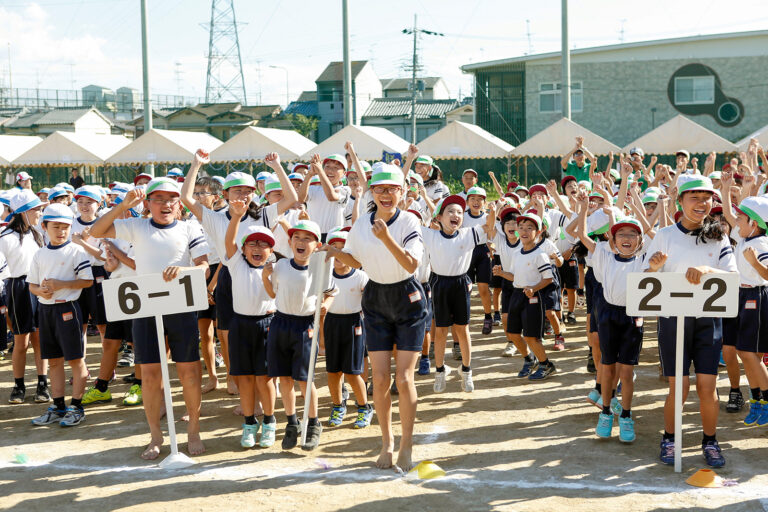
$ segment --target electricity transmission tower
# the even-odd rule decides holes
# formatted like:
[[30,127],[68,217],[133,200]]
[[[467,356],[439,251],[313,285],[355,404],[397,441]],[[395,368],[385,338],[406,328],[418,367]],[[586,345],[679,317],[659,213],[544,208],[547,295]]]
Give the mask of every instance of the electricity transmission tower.
[[225,100],[236,100],[246,105],[246,93],[238,33],[238,26],[235,15],[234,0],[212,0],[210,23],[201,25],[209,30],[209,38],[208,61],[206,85],[206,102],[210,103]]
[[401,33],[413,35],[413,44],[412,63],[404,67],[411,72],[412,77],[411,84],[411,141],[414,145],[417,141],[416,101],[417,96],[420,88],[424,90],[424,82],[421,80],[421,88],[417,82],[417,73],[423,69],[422,65],[419,63],[418,54],[418,39],[420,34],[424,34],[434,36],[444,37],[443,33],[417,28],[417,15],[414,13],[414,24],[412,29],[403,29]]

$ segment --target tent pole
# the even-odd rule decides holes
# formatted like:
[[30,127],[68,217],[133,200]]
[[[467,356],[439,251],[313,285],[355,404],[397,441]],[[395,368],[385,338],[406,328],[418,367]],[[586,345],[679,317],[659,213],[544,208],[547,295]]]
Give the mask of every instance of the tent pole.
[[526,188],[528,185],[528,172],[527,161],[527,157],[524,157],[524,165],[525,183]]

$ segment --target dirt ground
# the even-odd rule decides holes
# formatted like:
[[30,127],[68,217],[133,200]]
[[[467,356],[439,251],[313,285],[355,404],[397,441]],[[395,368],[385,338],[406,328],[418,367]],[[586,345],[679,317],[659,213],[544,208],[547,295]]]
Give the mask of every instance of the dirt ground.
[[[238,398],[227,395],[224,387],[204,396],[202,427],[207,453],[195,459],[197,464],[184,470],[166,471],[138,457],[148,438],[142,408],[123,408],[120,400],[129,387],[120,380],[112,386],[114,402],[88,407],[86,422],[75,428],[33,427],[28,422],[46,407],[29,403],[13,407],[5,404],[12,380],[10,359],[0,362],[0,380],[3,384],[0,412],[0,508],[18,510],[178,510],[352,510],[364,504],[367,510],[622,510],[768,510],[768,430],[743,426],[745,412],[727,415],[722,401],[719,436],[728,465],[717,473],[734,484],[717,490],[688,487],[684,479],[705,466],[699,447],[701,435],[694,389],[683,418],[685,432],[682,475],[657,461],[666,385],[658,376],[655,328],[649,325],[637,376],[634,412],[638,439],[631,446],[619,443],[617,426],[611,440],[598,440],[593,433],[599,411],[584,400],[593,380],[585,368],[587,352],[582,311],[576,311],[580,323],[566,332],[567,350],[551,354],[559,372],[548,381],[533,383],[515,378],[522,359],[499,357],[505,342],[500,326],[490,336],[481,336],[479,322],[472,322],[475,393],[461,393],[458,379],[449,380],[447,392],[437,396],[432,390],[434,375],[418,377],[419,409],[417,414],[415,460],[432,460],[447,472],[446,477],[430,480],[404,478],[391,471],[377,470],[373,465],[380,443],[377,423],[363,431],[353,430],[350,415],[341,427],[323,431],[320,448],[310,455],[298,449],[284,453],[280,449],[284,423],[279,400],[277,443],[272,449],[245,451],[238,446],[242,419],[231,414]],[[315,380],[320,386],[321,420],[328,418],[330,402],[323,372]],[[88,362],[93,375],[98,366],[97,338],[90,338]],[[185,412],[178,387],[173,389],[176,419]],[[728,380],[721,374],[719,388],[721,397],[728,397]],[[186,449],[185,425],[179,421],[180,449]],[[475,318],[483,318],[476,303],[472,304]],[[34,376],[31,363],[26,374],[29,383]]]

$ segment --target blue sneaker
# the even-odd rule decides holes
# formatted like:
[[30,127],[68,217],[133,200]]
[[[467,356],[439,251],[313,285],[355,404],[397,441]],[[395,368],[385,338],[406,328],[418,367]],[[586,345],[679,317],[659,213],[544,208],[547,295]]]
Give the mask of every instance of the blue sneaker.
[[721,453],[721,450],[717,441],[709,441],[702,449],[706,462],[710,467],[719,468],[725,466],[725,460]]
[[768,422],[768,402],[761,400],[759,402],[761,405],[761,413],[757,421],[757,426],[765,426]]
[[539,364],[538,369],[533,373],[529,375],[528,379],[533,381],[540,380],[544,380],[549,378],[556,370],[554,364],[550,363],[546,365]]
[[419,361],[419,365],[418,372],[419,375],[429,375],[431,370],[430,363],[430,361],[428,357],[421,357]]
[[72,406],[68,406],[65,414],[63,418],[59,421],[60,426],[64,427],[68,427],[75,426],[79,424],[85,420],[85,415],[83,409],[78,407]]
[[332,409],[330,418],[328,422],[329,426],[337,426],[341,425],[346,414],[346,406],[341,405],[339,406],[334,405]]
[[631,416],[627,418],[619,417],[619,424],[620,430],[619,439],[621,442],[628,443],[634,442],[636,438],[634,427],[634,421]]
[[361,429],[370,426],[374,412],[374,409],[370,405],[358,407],[358,415],[356,420],[353,426],[356,429]]
[[253,448],[256,444],[255,437],[259,430],[260,426],[258,422],[254,424],[242,424],[243,429],[240,442],[242,448]]
[[720,357],[718,365],[720,367],[725,367],[727,366],[724,360],[723,353],[721,349]]
[[674,440],[665,440],[663,437],[660,446],[660,460],[665,464],[669,465],[673,465],[675,457],[674,453],[675,449]]
[[759,417],[764,414],[763,407],[763,402],[750,399],[750,409],[747,415],[744,420],[744,424],[748,426],[752,426],[757,424]]
[[267,448],[273,446],[275,439],[276,423],[262,423],[262,434],[260,438],[259,445],[262,448]]
[[612,414],[608,414],[600,413],[597,425],[595,431],[596,435],[601,438],[610,438],[613,426],[613,421],[614,419]]
[[[600,393],[596,389],[592,389],[589,393],[587,397],[587,401],[592,404],[601,408],[602,408],[602,398]],[[599,406],[598,404],[599,401]]]
[[537,358],[534,355],[530,361],[524,359],[524,364],[521,370],[517,375],[518,378],[525,378],[530,376],[534,371],[538,369],[539,365]]
[[622,405],[621,404],[616,397],[611,398],[610,408],[614,415],[618,416],[622,413],[623,409]]

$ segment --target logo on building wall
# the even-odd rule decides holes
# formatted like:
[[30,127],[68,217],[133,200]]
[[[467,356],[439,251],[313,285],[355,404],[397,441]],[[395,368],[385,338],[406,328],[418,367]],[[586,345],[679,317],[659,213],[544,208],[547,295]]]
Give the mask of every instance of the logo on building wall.
[[671,77],[668,84],[668,97],[674,108],[683,114],[692,115],[711,115],[719,125],[731,127],[740,123],[744,116],[744,106],[737,98],[726,96],[722,89],[720,78],[711,67],[697,63],[692,63],[679,68]]

